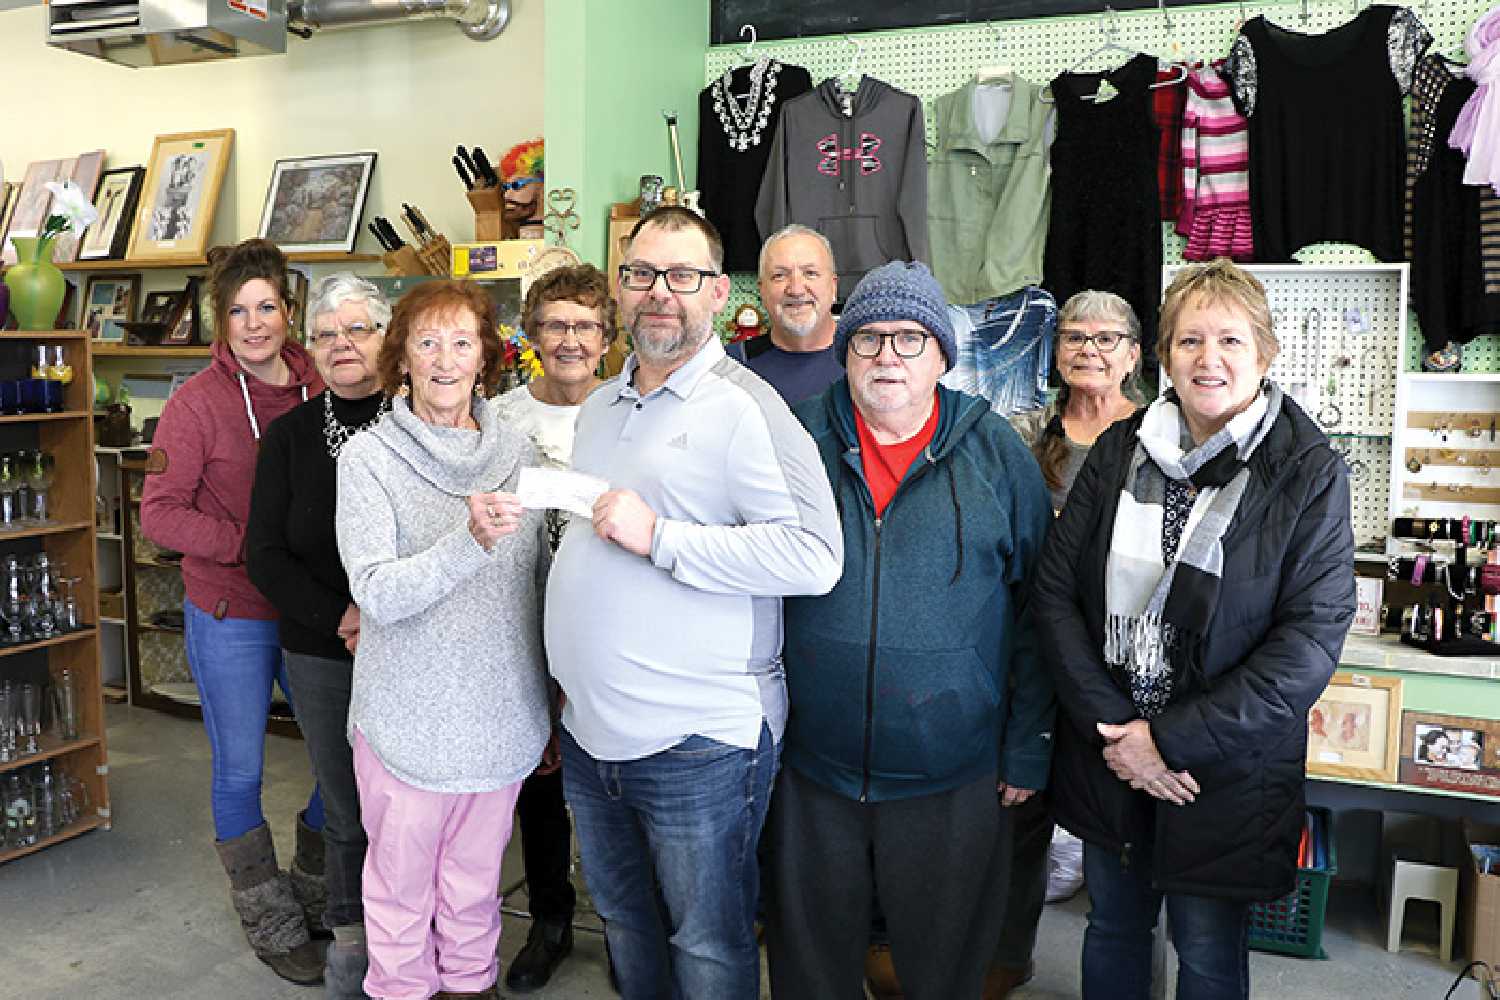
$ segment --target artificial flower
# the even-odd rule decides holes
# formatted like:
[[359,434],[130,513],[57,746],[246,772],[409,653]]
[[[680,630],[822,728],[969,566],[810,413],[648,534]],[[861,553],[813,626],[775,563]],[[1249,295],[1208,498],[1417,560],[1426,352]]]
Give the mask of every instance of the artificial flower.
[[44,185],[53,195],[50,212],[40,235],[45,239],[69,231],[81,235],[86,228],[99,220],[99,214],[83,190],[69,179],[61,183],[53,181]]

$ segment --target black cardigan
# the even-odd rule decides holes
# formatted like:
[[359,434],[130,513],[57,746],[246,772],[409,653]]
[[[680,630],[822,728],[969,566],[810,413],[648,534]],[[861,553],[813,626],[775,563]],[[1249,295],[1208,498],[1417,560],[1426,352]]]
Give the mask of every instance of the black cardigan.
[[1130,859],[1132,851],[1153,843],[1153,884],[1162,891],[1250,901],[1275,899],[1292,890],[1302,823],[1306,717],[1336,668],[1354,608],[1353,544],[1347,471],[1323,434],[1294,402],[1287,398],[1273,428],[1249,461],[1250,481],[1225,538],[1221,597],[1205,636],[1202,678],[1181,677],[1171,703],[1150,725],[1154,741],[1170,769],[1190,771],[1203,790],[1194,803],[1180,808],[1132,790],[1107,769],[1095,723],[1125,723],[1138,717],[1126,680],[1102,661],[1105,571],[1119,498],[1144,411],[1109,428],[1093,447],[1040,556],[1032,603],[1043,653],[1054,669],[1060,707],[1051,788],[1058,821],[1081,839]]
[[[324,428],[324,401],[321,393],[272,422],[261,439],[246,535],[246,561],[251,581],[278,610],[281,647],[291,652],[353,662],[335,631],[346,609],[353,601],[335,535],[336,463],[327,450]],[[335,417],[344,425],[361,425],[377,412],[382,396],[378,394],[352,402],[333,396]]]

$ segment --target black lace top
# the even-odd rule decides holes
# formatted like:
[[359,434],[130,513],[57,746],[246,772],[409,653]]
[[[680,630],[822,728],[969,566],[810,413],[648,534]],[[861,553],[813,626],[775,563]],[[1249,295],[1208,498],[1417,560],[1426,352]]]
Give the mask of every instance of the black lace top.
[[756,271],[761,240],[754,218],[755,204],[784,102],[812,90],[812,81],[807,69],[762,57],[753,64],[729,69],[699,94],[700,126],[698,164],[695,182],[701,193],[701,207],[719,231],[725,245],[725,267],[727,271]]

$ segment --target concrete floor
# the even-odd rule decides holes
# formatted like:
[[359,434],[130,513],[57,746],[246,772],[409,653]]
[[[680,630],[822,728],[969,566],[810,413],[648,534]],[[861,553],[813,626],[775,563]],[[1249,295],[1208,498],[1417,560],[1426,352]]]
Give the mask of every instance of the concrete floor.
[[[214,852],[208,806],[208,747],[198,722],[112,705],[107,710],[114,823],[111,831],[99,831],[0,868],[0,998],[118,1000],[171,1000],[211,997],[215,1000],[307,1000],[320,992],[284,984],[253,957],[240,934]],[[1339,890],[1330,906],[1331,925],[1323,940],[1331,960],[1309,961],[1251,952],[1253,995],[1259,998],[1442,998],[1462,962],[1440,963],[1434,956],[1435,920],[1422,927],[1413,908],[1405,948],[1394,956],[1383,949],[1383,914],[1369,893]],[[1033,982],[1012,995],[1017,1000],[1060,1000],[1079,996],[1078,961],[1087,899],[1081,895],[1044,913]],[[268,742],[266,810],[288,861],[294,816],[311,785],[302,743],[273,737]],[[599,935],[579,932],[575,951],[546,990],[532,995],[545,1000],[611,998]],[[504,964],[524,944],[527,920],[506,915],[500,951]],[[506,885],[519,878],[519,843],[514,841],[507,857]],[[1476,986],[1467,982],[1454,997],[1476,998]],[[524,893],[507,902],[524,908]]]

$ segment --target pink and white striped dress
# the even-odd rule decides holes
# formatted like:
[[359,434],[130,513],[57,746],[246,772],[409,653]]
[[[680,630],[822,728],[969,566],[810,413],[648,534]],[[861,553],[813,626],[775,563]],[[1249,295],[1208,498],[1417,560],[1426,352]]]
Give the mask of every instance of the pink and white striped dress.
[[1230,88],[1214,67],[1205,67],[1189,73],[1182,129],[1183,199],[1175,230],[1189,239],[1182,255],[1186,260],[1207,260],[1222,256],[1245,262],[1254,258],[1249,195],[1249,143],[1247,121],[1234,109]]

